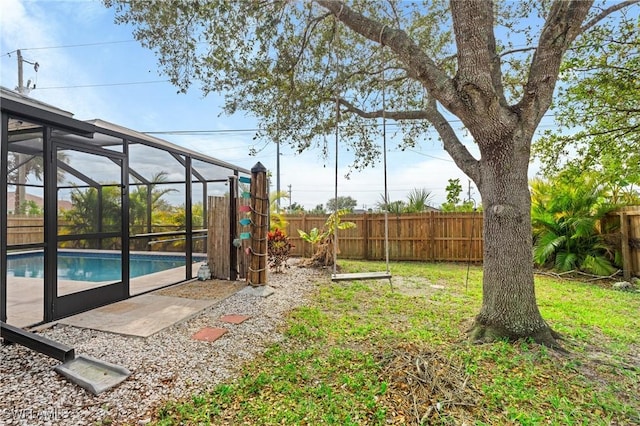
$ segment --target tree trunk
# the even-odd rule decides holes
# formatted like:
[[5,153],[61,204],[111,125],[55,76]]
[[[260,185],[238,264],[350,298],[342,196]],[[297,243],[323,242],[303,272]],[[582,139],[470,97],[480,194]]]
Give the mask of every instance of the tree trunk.
[[24,213],[22,204],[25,202],[26,194],[25,188],[26,178],[26,165],[21,164],[23,160],[23,155],[18,153],[16,162],[19,166],[17,170],[17,183],[15,187],[14,200],[14,214],[16,215]]
[[481,309],[470,332],[472,341],[487,342],[505,338],[511,340],[522,338],[530,338],[539,343],[552,347],[559,347],[555,339],[559,336],[551,330],[542,317],[537,306],[534,287],[532,251],[531,205],[527,173],[529,157],[526,153],[514,148],[515,143],[510,142],[492,145],[494,156],[488,158],[483,154],[483,162],[490,163],[482,166],[482,179],[479,188],[482,196],[484,213],[484,252],[483,301]]
[[316,251],[313,255],[309,262],[310,265],[316,267],[324,267],[333,266],[334,261],[333,254],[333,236],[329,236],[318,244]]

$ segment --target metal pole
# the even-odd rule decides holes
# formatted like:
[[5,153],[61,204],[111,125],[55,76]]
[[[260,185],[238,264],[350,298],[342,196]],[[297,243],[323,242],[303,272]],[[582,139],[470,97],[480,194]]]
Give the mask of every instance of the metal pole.
[[276,172],[277,176],[276,179],[276,198],[278,211],[280,211],[281,204],[280,197],[280,144],[279,139],[277,142],[276,140],[277,149],[276,153],[277,157],[276,166]]
[[[16,157],[18,166],[17,173],[17,180],[15,188],[14,201],[14,215],[22,214],[22,204],[24,203],[26,196],[26,192],[24,184],[26,183],[26,164],[23,164],[23,157],[21,153],[16,153]],[[25,88],[23,84],[23,58],[20,50],[17,50],[18,72],[18,91],[21,95],[25,95]]]
[[18,72],[18,92],[22,95],[24,91],[23,80],[23,58],[21,52],[21,50],[17,50]]

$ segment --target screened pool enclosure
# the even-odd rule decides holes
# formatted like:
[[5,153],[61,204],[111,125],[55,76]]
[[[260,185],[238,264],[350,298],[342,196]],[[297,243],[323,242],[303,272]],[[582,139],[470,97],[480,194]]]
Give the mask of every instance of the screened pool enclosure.
[[207,258],[207,196],[229,194],[230,184],[235,188],[238,177],[250,171],[132,130],[99,120],[85,121],[74,119],[70,113],[28,98],[7,89],[1,89],[1,145],[0,166],[3,171],[0,199],[0,258],[2,265],[0,280],[0,321],[21,327],[52,321],[162,287],[194,278],[201,262]]

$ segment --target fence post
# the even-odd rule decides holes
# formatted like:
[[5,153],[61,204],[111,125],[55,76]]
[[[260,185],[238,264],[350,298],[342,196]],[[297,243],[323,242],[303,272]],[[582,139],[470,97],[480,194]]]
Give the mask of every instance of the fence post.
[[631,258],[629,240],[629,219],[627,214],[623,212],[619,213],[620,217],[621,243],[621,248],[623,264],[623,278],[628,281],[631,277],[631,271],[632,267],[631,262]]
[[364,260],[369,260],[369,217],[368,213],[364,213],[363,216],[362,230],[363,246],[363,254]]
[[267,281],[267,236],[269,225],[268,215],[269,211],[268,184],[265,166],[258,162],[251,170],[251,217],[252,221],[251,246],[251,257],[248,277],[249,285],[256,286],[266,285]]
[[[303,258],[307,257],[307,245],[309,245],[305,242],[307,241],[301,240],[301,246],[302,244],[301,250],[301,254]],[[305,232],[307,232],[306,219],[306,213],[303,213],[302,218],[301,225],[301,229]]]
[[433,212],[430,212],[430,248],[431,262],[435,261],[436,255],[435,250],[436,252],[435,243],[435,212],[431,211]]

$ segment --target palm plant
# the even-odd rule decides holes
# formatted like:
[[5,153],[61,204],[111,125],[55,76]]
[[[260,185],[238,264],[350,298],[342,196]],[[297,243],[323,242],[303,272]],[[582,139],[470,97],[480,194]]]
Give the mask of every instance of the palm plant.
[[[78,235],[102,232],[114,232],[120,229],[122,216],[121,189],[118,185],[113,184],[108,186],[85,188],[74,188],[71,193],[72,209],[63,212],[63,219],[66,224],[61,230],[61,234],[73,234]],[[71,246],[85,248],[105,248],[112,249],[117,247],[117,241],[113,239],[102,239],[99,247],[95,245],[98,241],[85,239],[79,239],[64,244]]]
[[[44,170],[44,164],[43,157],[38,155],[28,156],[18,153],[11,153],[8,156],[8,169],[7,182],[15,182],[16,186],[14,198],[14,214],[24,213],[28,206],[25,203],[25,184],[29,175],[33,175],[38,181],[42,181]],[[69,163],[69,157],[65,152],[58,150],[56,155],[59,162]],[[57,168],[57,182],[63,182],[65,173],[63,169]],[[24,173],[18,173],[20,168]]]
[[286,229],[288,223],[286,220],[285,213],[286,213],[284,209],[279,208],[278,201],[289,198],[288,192],[284,191],[280,191],[278,192],[272,192],[269,197],[270,199],[270,231],[274,231],[277,229],[281,230]]
[[377,209],[382,211],[386,211],[392,214],[399,214],[404,212],[406,207],[405,202],[401,200],[385,202],[384,194],[381,194],[381,200],[376,205]]
[[586,179],[579,184],[563,182],[559,180],[551,182],[537,179],[531,182],[532,204],[532,221],[534,236],[534,249],[533,254],[535,263],[541,266],[550,266],[559,271],[581,270],[599,275],[609,275],[615,271],[616,256],[615,251],[605,242],[605,235],[602,229],[601,219],[615,207],[605,201],[601,187],[592,180]]
[[430,202],[432,201],[433,195],[432,193],[424,188],[414,188],[408,195],[408,201],[405,207],[405,212],[412,213],[418,213],[426,211],[430,206]]
[[153,222],[153,217],[157,212],[166,210],[163,198],[166,194],[177,191],[175,188],[166,188],[162,189],[158,187],[167,181],[168,176],[168,172],[164,171],[160,171],[153,174],[148,185],[142,185],[138,180],[135,189],[130,191],[129,198],[130,229],[132,233],[140,232],[144,232],[146,226],[151,227],[151,224],[147,223],[147,215],[149,209],[152,214],[152,224]]
[[430,206],[430,202],[432,199],[432,193],[424,188],[413,188],[409,194],[406,202],[401,200],[386,202],[384,194],[380,195],[381,200],[376,205],[377,208],[392,214],[409,213],[418,213],[426,211]]
[[316,250],[311,259],[311,264],[315,266],[329,266],[333,265],[333,257],[335,234],[336,230],[344,230],[357,227],[355,223],[347,221],[342,221],[341,217],[350,213],[349,209],[340,209],[331,214],[326,220],[322,230],[315,228],[311,229],[309,233],[299,229],[298,232],[302,239],[316,247]]

